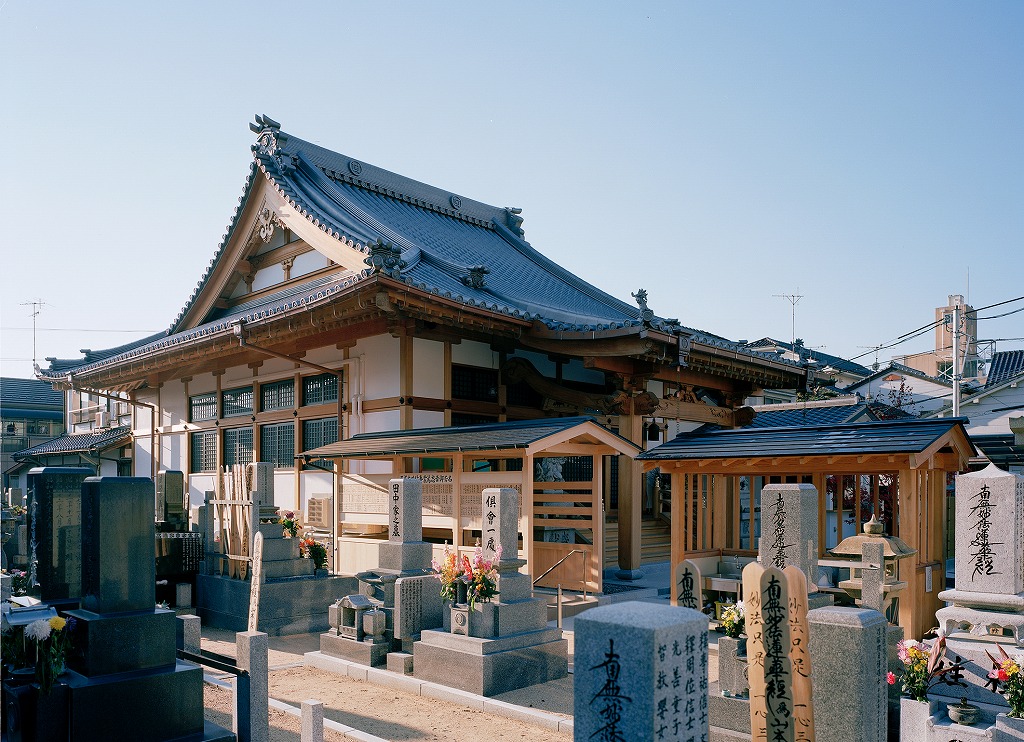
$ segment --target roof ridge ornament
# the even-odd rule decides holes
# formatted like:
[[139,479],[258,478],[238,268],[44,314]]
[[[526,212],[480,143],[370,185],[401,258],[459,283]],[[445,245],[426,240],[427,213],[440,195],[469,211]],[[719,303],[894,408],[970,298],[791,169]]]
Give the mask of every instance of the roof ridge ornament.
[[639,307],[640,311],[639,317],[645,327],[650,327],[654,318],[654,312],[648,307],[647,300],[647,291],[641,287],[636,293],[631,293],[631,295],[636,301]]
[[381,274],[396,279],[401,279],[401,271],[407,264],[401,257],[401,249],[397,246],[378,238],[376,242],[368,245],[369,255],[364,259],[364,263],[369,266],[369,275]]
[[514,207],[505,207],[506,217],[506,226],[514,233],[521,238],[525,238],[525,233],[521,226],[524,220],[521,216],[522,208]]
[[490,270],[485,265],[476,265],[468,268],[468,276],[462,277],[461,282],[468,287],[476,289],[482,289],[485,285],[485,275],[489,274]]

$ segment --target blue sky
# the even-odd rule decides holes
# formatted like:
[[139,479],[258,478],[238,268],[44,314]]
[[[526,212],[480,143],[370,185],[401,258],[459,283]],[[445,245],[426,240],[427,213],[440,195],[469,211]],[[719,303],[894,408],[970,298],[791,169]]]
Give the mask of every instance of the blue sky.
[[[195,287],[223,234],[248,172],[252,115],[265,112],[296,136],[489,204],[521,207],[530,244],[579,275],[626,301],[643,286],[656,313],[732,339],[790,338],[791,304],[775,295],[800,293],[795,334],[830,354],[853,357],[928,323],[949,294],[965,293],[976,308],[1024,295],[1024,4],[1018,2],[551,3],[61,3],[8,0],[0,5],[0,93],[7,144],[0,173],[4,290],[0,292],[2,376],[31,376],[31,300],[46,300],[38,319],[37,356],[76,357],[79,349],[111,347],[167,327]],[[999,349],[1024,348],[1023,313],[978,323],[981,338],[1010,338]],[[880,353],[880,359],[930,347],[927,336]],[[1020,301],[981,316],[1024,307]]]

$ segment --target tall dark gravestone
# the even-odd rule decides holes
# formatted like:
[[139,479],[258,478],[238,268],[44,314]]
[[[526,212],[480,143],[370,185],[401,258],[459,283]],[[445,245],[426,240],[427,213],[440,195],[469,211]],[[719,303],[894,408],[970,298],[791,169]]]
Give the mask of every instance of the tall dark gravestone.
[[41,599],[46,602],[76,601],[81,596],[82,482],[93,474],[91,469],[74,467],[38,467],[28,471],[28,498],[29,580],[32,587],[38,586]]
[[155,607],[154,520],[154,483],[146,478],[89,477],[82,484],[81,609],[68,611],[66,615],[75,619],[74,650],[68,662],[71,671],[63,678],[70,688],[70,739],[120,740],[222,739],[227,733],[204,723],[201,667],[175,658],[175,612]]

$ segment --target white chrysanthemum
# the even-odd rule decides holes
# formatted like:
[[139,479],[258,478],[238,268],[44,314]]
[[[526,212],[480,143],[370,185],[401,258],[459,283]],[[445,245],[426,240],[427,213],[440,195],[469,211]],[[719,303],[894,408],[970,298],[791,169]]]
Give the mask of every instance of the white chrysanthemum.
[[36,641],[41,641],[46,639],[50,636],[51,628],[47,619],[39,619],[27,625],[24,631],[26,638]]

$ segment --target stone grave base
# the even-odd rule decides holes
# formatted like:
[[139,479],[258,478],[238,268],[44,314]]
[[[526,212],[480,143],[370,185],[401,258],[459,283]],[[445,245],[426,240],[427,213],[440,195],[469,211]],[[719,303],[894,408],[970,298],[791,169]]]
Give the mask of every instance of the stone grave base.
[[750,740],[751,731],[749,699],[722,696],[719,682],[711,682],[708,687],[709,699],[708,710],[710,730],[710,738],[713,742],[739,740]]
[[374,667],[385,666],[388,655],[392,648],[389,642],[374,643],[370,641],[359,641],[341,636],[329,631],[320,635],[320,652],[326,655],[336,657],[360,664]]
[[808,595],[808,610],[826,607],[834,606],[834,599],[832,595],[818,592],[820,593],[812,593]]
[[568,674],[567,644],[559,628],[547,628],[489,639],[453,634],[439,630],[424,630],[414,646],[414,677],[485,696],[491,696],[564,677]]
[[[343,576],[319,577],[309,576],[267,581],[262,584],[258,630],[272,636],[276,636],[323,632],[329,629],[327,607],[343,596],[359,592],[357,578]],[[197,575],[196,609],[204,625],[237,632],[248,630],[250,582],[216,575]]]
[[176,655],[175,638],[176,620],[174,611],[156,608],[151,610],[114,614],[99,614],[84,610],[67,611],[66,615],[75,618],[78,623],[76,630],[76,647],[68,662],[68,667],[90,677],[137,670],[163,668],[174,664]]

